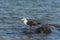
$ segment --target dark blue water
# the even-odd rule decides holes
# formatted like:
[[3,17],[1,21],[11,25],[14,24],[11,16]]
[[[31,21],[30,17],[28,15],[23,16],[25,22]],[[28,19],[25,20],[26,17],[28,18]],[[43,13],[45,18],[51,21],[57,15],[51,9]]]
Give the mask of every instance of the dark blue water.
[[[60,31],[55,30],[57,29],[51,30],[54,31],[50,34],[45,36],[41,36],[40,34],[32,34],[32,38],[28,37],[27,35],[23,35],[22,31],[24,27],[25,28],[27,26],[22,23],[21,18],[35,19],[33,20],[37,19],[41,20],[45,22],[46,20],[47,23],[56,24],[60,24],[60,0],[0,0],[0,39],[3,40],[38,40],[36,39],[41,40],[39,39],[44,40],[60,40]],[[8,34],[8,33],[12,33],[13,34]],[[14,29],[15,28],[17,29]]]

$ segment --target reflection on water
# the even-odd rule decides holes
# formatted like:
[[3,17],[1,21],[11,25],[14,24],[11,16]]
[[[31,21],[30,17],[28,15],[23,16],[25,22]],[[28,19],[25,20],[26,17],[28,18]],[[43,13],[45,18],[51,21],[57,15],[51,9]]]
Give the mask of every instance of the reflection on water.
[[28,36],[23,34],[22,32],[23,30],[21,29],[25,28],[26,24],[25,26],[21,21],[21,18],[25,17],[29,19],[35,19],[33,20],[37,19],[41,20],[40,19],[43,21],[46,21],[47,23],[56,24],[60,24],[60,10],[59,12],[60,8],[60,0],[0,0],[0,39],[3,40],[7,40],[5,39],[10,40],[59,40],[60,38],[60,33],[59,35],[60,31],[53,30],[53,32],[52,33],[48,35],[42,36],[39,34],[32,34],[32,38],[28,37]]

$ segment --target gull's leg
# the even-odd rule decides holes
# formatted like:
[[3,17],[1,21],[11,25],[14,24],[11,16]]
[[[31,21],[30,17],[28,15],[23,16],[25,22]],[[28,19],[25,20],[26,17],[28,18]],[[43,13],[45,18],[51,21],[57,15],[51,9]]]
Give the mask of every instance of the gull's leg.
[[32,33],[32,26],[29,26],[29,28],[28,32],[31,33]]
[[32,27],[29,27],[29,31],[32,32]]

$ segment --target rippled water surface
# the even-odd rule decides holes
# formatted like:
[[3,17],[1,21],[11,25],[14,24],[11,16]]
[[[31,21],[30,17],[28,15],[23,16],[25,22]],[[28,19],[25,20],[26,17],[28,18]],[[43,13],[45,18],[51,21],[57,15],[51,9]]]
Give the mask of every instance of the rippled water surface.
[[[55,30],[57,29],[52,30],[52,33],[48,35],[35,34],[29,35],[33,37],[29,37],[28,35],[25,35],[21,32],[25,29],[23,28],[26,28],[26,25],[23,24],[21,20],[21,18],[35,19],[33,20],[38,19],[48,23],[55,24],[60,24],[60,0],[0,0],[0,39],[3,40],[60,40],[60,31]],[[9,35],[9,33],[10,33],[10,34]]]

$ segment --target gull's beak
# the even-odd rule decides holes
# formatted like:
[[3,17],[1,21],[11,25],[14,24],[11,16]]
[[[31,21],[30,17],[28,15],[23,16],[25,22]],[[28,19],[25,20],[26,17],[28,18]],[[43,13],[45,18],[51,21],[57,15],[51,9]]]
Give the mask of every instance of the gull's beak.
[[27,19],[25,18],[20,19],[23,20],[23,21]]

